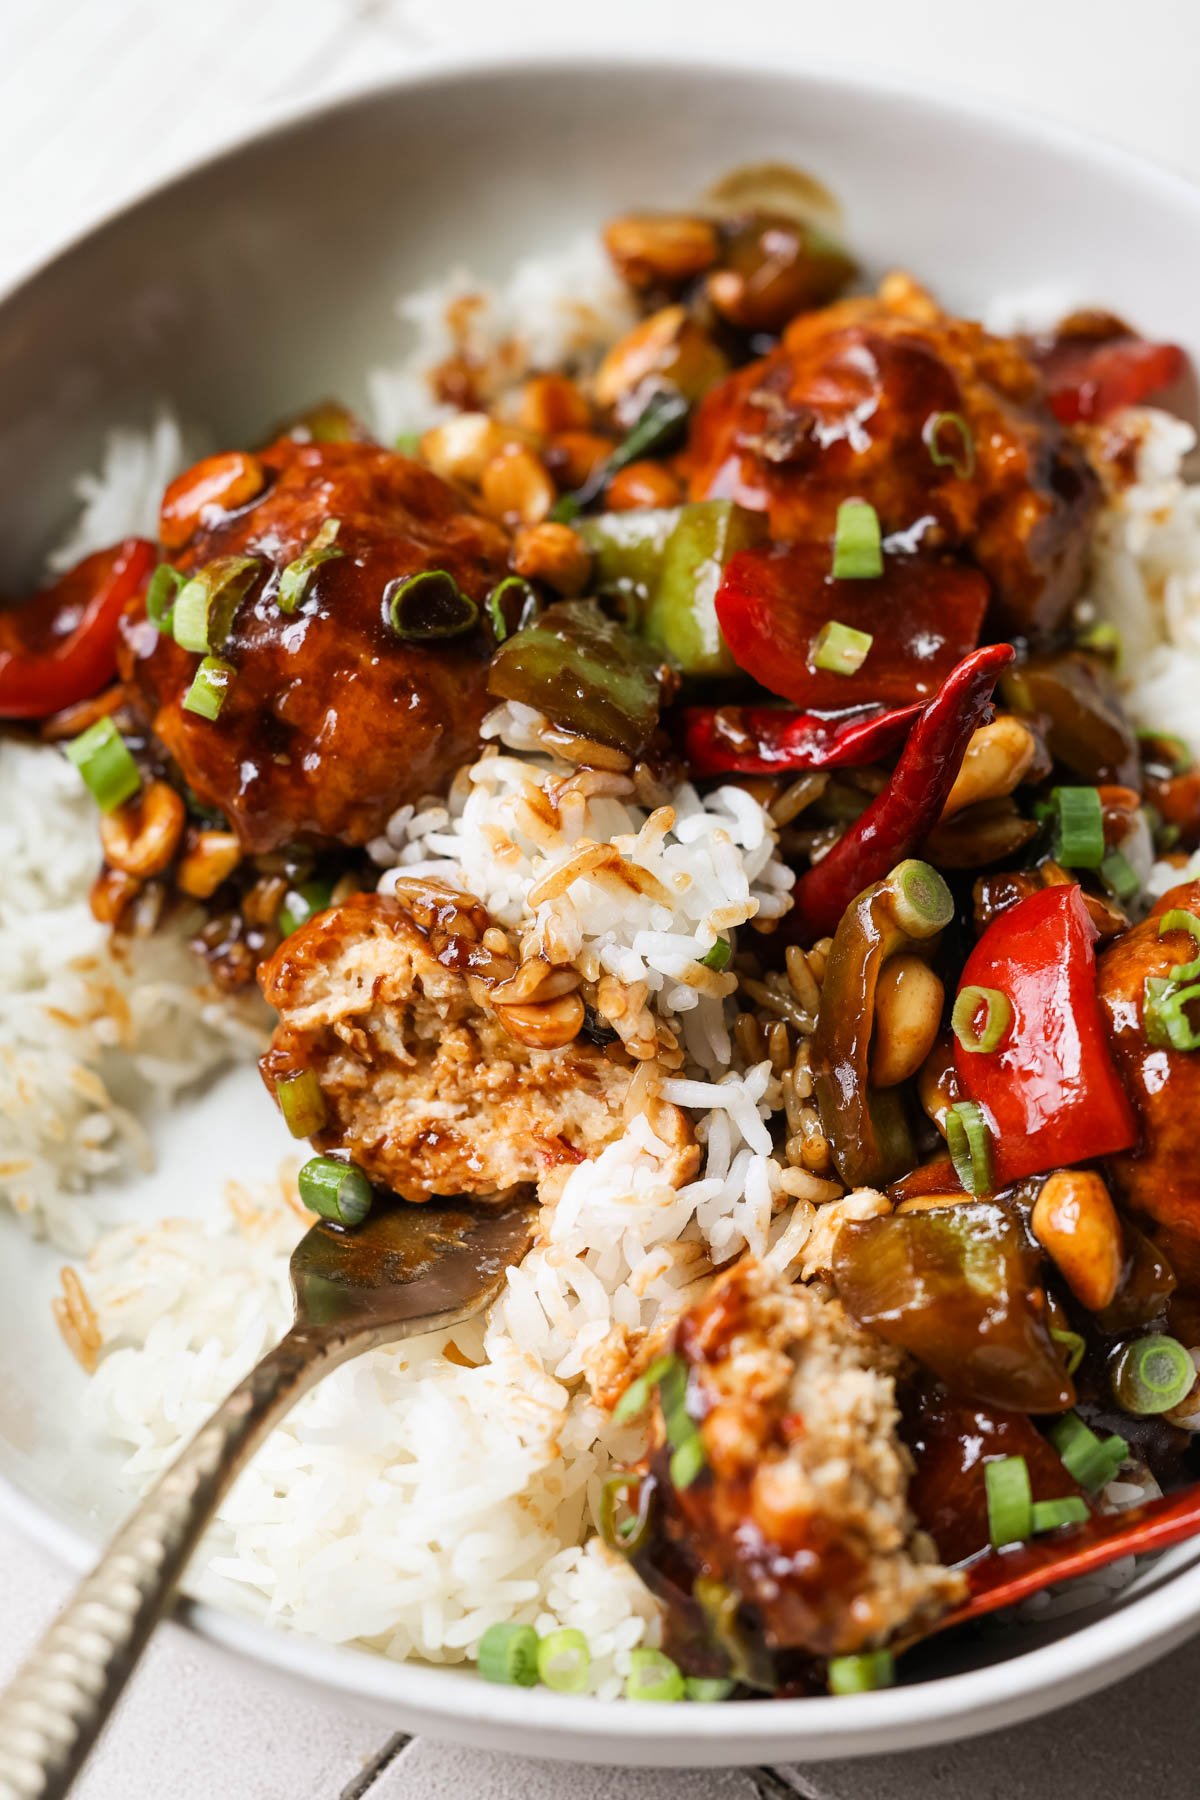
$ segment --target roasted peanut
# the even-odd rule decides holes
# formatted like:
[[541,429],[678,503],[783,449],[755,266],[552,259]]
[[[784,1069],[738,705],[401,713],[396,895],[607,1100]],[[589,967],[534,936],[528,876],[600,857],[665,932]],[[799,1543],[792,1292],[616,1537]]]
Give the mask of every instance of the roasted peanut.
[[1018,719],[1004,715],[977,729],[971,737],[961,766],[940,817],[945,821],[972,804],[1010,795],[1031,767],[1037,754],[1037,741],[1030,729]]
[[579,534],[568,525],[547,521],[517,530],[511,561],[514,571],[526,579],[543,581],[557,592],[572,597],[580,594],[586,586],[591,568],[591,555]]
[[209,507],[231,510],[247,503],[260,493],[266,482],[266,471],[257,457],[243,452],[230,452],[206,458],[175,478],[166,488],[160,509],[159,534],[162,544],[169,550],[181,549],[191,538],[201,524],[203,512]]
[[610,222],[603,231],[604,244],[619,274],[631,287],[642,290],[657,286],[679,288],[712,266],[719,256],[717,230],[709,220],[692,215],[664,214],[626,215]]
[[116,868],[106,868],[95,880],[89,894],[90,911],[98,922],[114,927],[119,926],[124,915],[142,890],[140,881]]
[[1075,1297],[1090,1311],[1100,1311],[1112,1302],[1120,1285],[1124,1263],[1124,1246],[1120,1224],[1106,1185],[1098,1174],[1087,1170],[1061,1170],[1051,1175],[1043,1184],[1032,1211],[1031,1224],[1034,1235],[1055,1262]]
[[154,781],[113,812],[101,815],[99,828],[102,846],[108,863],[126,874],[143,880],[162,872],[171,861],[182,837],[186,815],[183,801],[173,788],[163,781]]
[[638,396],[648,383],[656,381],[670,385],[690,400],[697,399],[727,372],[728,364],[723,354],[681,305],[672,305],[653,314],[631,330],[609,350],[595,376],[594,391],[599,404],[613,409],[623,423],[631,423],[622,406]]
[[514,441],[514,435],[483,412],[462,412],[425,432],[420,439],[421,457],[433,471],[447,480],[457,481],[469,486],[477,486],[488,463]]
[[870,1079],[876,1087],[892,1087],[918,1072],[935,1043],[940,1028],[944,991],[941,980],[921,957],[914,955],[897,955],[884,964],[876,986],[874,1024],[870,1060]]
[[585,429],[589,426],[591,417],[588,401],[575,382],[562,374],[545,374],[531,378],[523,387],[517,419],[524,430],[539,438],[570,430]]
[[533,1049],[550,1050],[562,1048],[574,1040],[584,1023],[585,1009],[583,1001],[576,992],[545,1002],[500,1006],[496,1008],[496,1017],[509,1036]]
[[511,524],[535,525],[544,520],[557,498],[555,485],[544,465],[534,452],[521,445],[511,444],[485,465],[480,480],[480,489],[485,506],[494,517]]
[[208,899],[241,862],[241,851],[237,838],[231,833],[214,830],[204,830],[197,833],[185,852],[176,871],[176,883],[182,891],[197,899]]
[[628,464],[612,476],[605,494],[605,505],[609,511],[633,510],[645,507],[667,508],[677,505],[682,497],[682,487],[675,475],[662,463],[649,460],[640,460]]

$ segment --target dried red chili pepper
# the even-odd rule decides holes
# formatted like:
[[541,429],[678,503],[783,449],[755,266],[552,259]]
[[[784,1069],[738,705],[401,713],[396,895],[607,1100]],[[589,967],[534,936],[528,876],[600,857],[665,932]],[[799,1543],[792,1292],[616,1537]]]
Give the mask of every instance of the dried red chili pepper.
[[694,776],[709,776],[727,773],[758,774],[864,766],[893,751],[928,703],[919,701],[897,709],[870,708],[831,714],[807,713],[793,708],[770,706],[692,706],[682,709],[683,748],[687,764]]
[[845,909],[858,893],[919,847],[940,816],[974,730],[989,717],[992,691],[1002,670],[1014,660],[1013,646],[1001,644],[983,647],[964,659],[945,681],[913,727],[887,786],[825,856],[796,880],[793,911],[786,916],[776,937],[782,942],[816,938],[833,932]]

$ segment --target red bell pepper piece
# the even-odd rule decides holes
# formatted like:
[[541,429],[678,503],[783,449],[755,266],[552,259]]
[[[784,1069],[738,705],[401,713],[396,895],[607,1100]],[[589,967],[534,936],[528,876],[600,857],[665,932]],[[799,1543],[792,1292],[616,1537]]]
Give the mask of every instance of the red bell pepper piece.
[[997,1188],[1027,1176],[1130,1148],[1138,1138],[1134,1112],[1111,1058],[1097,993],[1093,944],[1097,935],[1077,884],[1051,886],[1014,905],[991,923],[966,962],[961,985],[998,989],[1011,1001],[1012,1019],[994,1051],[970,1051],[955,1043],[955,1066],[962,1095],[982,1106],[992,1133],[993,1177]]
[[1187,369],[1187,355],[1177,344],[1152,343],[1132,335],[1118,335],[1105,339],[1066,335],[1034,348],[1034,358],[1046,378],[1048,403],[1058,419],[1066,424],[1101,420],[1122,407],[1138,404],[1171,385]]
[[[950,563],[888,555],[882,576],[866,580],[835,580],[831,575],[832,551],[828,544],[794,543],[744,550],[731,557],[714,601],[720,626],[735,662],[765,688],[806,708],[834,711],[874,702],[894,706],[932,696],[958,661],[977,645],[988,597],[988,583],[978,571]],[[871,634],[873,642],[860,668],[850,675],[814,667],[811,659],[815,638],[830,620]]]
[[755,774],[865,766],[894,750],[926,705],[920,701],[898,709],[865,709],[839,714],[817,714],[773,706],[693,706],[682,709],[683,742],[687,765],[695,776],[708,776],[726,773]]
[[0,610],[0,719],[39,719],[93,696],[112,680],[116,672],[118,622],[127,603],[147,581],[157,562],[157,548],[146,540],[131,537],[116,546],[84,558],[53,585],[19,607]]
[[784,919],[776,938],[783,942],[832,934],[850,900],[913,852],[938,821],[973,732],[990,714],[991,694],[1000,673],[1015,658],[1012,645],[987,645],[961,661],[915,723],[887,786],[821,860],[800,876],[794,889],[794,908]]

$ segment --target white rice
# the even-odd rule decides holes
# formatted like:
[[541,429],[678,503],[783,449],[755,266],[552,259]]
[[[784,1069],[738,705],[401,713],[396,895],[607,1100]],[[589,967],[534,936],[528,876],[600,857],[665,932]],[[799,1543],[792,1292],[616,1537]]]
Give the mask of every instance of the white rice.
[[[781,1162],[770,1127],[782,1099],[768,1065],[737,1067],[730,1042],[731,981],[700,965],[717,938],[784,910],[787,881],[768,814],[739,788],[701,796],[685,783],[656,808],[639,803],[622,778],[578,781],[541,751],[535,714],[505,706],[487,724],[492,744],[444,799],[401,809],[372,848],[385,889],[399,877],[438,876],[472,891],[531,948],[543,944],[637,993],[640,1016],[680,1051],[659,1092],[691,1114],[704,1159],[695,1181],[674,1185],[671,1152],[636,1108],[621,1139],[572,1171],[547,1217],[544,1240],[510,1277],[490,1319],[364,1358],[325,1381],[270,1439],[224,1506],[197,1586],[301,1631],[441,1663],[471,1658],[487,1625],[506,1618],[583,1629],[591,1645],[593,1691],[617,1693],[633,1646],[657,1640],[657,1610],[638,1580],[593,1537],[597,1489],[610,1460],[634,1450],[594,1398],[630,1354],[661,1337],[711,1268],[747,1247],[782,1272],[819,1273],[842,1205],[861,1217],[886,1204],[867,1192],[818,1212],[839,1190]],[[197,993],[195,967],[170,933],[137,945],[131,964],[114,960],[85,903],[96,860],[94,816],[74,774],[55,751],[0,744],[0,1195],[70,1246],[89,1236],[88,1180],[143,1152],[142,1116],[246,1043],[246,1021]],[[108,1233],[93,1246],[83,1274],[106,1347],[87,1394],[94,1423],[128,1451],[124,1482],[144,1488],[288,1322],[286,1260],[303,1220],[286,1198],[238,1195],[200,1221],[165,1220]],[[1138,483],[1109,504],[1098,533],[1089,603],[1126,633],[1130,700],[1143,716],[1200,744],[1195,698],[1200,652],[1200,493],[1180,479],[1191,433],[1163,414],[1141,414]],[[501,396],[526,369],[589,361],[629,320],[628,302],[591,240],[523,266],[503,291],[457,276],[400,307],[417,340],[404,363],[369,376],[374,428],[385,440],[439,416],[422,372],[453,351],[473,356],[488,397]],[[151,532],[157,493],[184,456],[180,429],[165,416],[144,436],[113,434],[100,473],[80,480],[81,517],[55,568],[132,530]],[[588,844],[612,845],[624,864],[652,877],[647,895],[574,864]],[[529,794],[555,783],[560,823],[550,828]],[[446,299],[467,289],[481,298],[447,330]]]

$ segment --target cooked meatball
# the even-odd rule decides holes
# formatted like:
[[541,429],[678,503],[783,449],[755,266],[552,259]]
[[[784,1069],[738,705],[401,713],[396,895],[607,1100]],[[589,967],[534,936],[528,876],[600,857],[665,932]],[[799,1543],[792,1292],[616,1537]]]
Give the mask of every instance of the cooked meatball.
[[[899,1439],[893,1353],[852,1323],[839,1304],[804,1286],[789,1286],[747,1258],[717,1281],[703,1302],[681,1321],[675,1344],[688,1369],[688,1410],[699,1419],[707,1467],[681,1491],[664,1478],[659,1518],[642,1564],[652,1585],[655,1562],[678,1576],[682,1565],[740,1596],[741,1631],[750,1631],[773,1659],[786,1652],[828,1657],[881,1644],[900,1631],[927,1625],[963,1591],[961,1577],[939,1566],[931,1542],[915,1529],[906,1498],[912,1464]],[[651,1462],[665,1478],[666,1461],[660,1450]]]
[[1200,881],[1190,881],[1167,892],[1146,920],[1110,944],[1098,960],[1098,989],[1120,1073],[1135,1105],[1141,1131],[1140,1143],[1133,1151],[1112,1159],[1115,1175],[1126,1200],[1142,1214],[1191,1238],[1200,1239],[1200,1186],[1196,1172],[1196,1121],[1200,1108],[1200,1053],[1157,1047],[1147,1039],[1144,1020],[1145,979],[1169,976],[1180,965],[1195,958],[1197,946],[1188,934],[1180,930],[1159,938],[1159,921],[1165,912],[1177,908],[1200,914]]
[[[794,319],[778,348],[710,390],[696,417],[689,453],[691,498],[729,497],[752,509],[768,511],[773,536],[788,539],[831,539],[840,501],[859,496],[875,506],[884,535],[902,536],[905,548],[960,549],[990,578],[996,629],[1038,636],[1053,631],[1078,591],[1100,487],[1081,448],[1046,406],[1041,378],[1014,341],[991,336],[975,323],[948,317],[903,277],[890,277],[877,298],[853,298]],[[960,465],[933,461],[932,448]],[[967,443],[954,416],[966,423]]]
[[[325,912],[291,935],[259,974],[264,994],[281,1015],[271,1048],[260,1064],[268,1086],[303,1069],[316,1070],[329,1119],[316,1141],[325,1149],[343,1148],[371,1178],[414,1202],[436,1194],[484,1194],[561,1175],[621,1135],[630,1071],[578,1037],[560,1049],[533,1047],[509,1034],[488,998],[496,979],[511,976],[516,963],[482,944],[492,920],[479,902],[433,883],[412,883],[392,895],[361,895]],[[539,1024],[530,1007],[520,1021],[524,1037],[537,1038]],[[682,1129],[682,1114],[666,1107],[667,1129]],[[691,1170],[696,1153],[683,1146]]]
[[[217,558],[246,555],[262,562],[220,653],[236,670],[217,720],[182,707],[199,660],[149,623],[140,599],[123,620],[121,672],[135,704],[200,801],[224,814],[247,852],[265,852],[294,841],[362,843],[379,833],[396,807],[444,786],[457,766],[472,757],[488,702],[486,683],[491,640],[482,601],[506,568],[507,540],[499,526],[473,513],[451,486],[409,459],[365,442],[312,444],[283,439],[254,458],[212,458],[213,463],[249,465],[250,498],[229,511],[217,500],[204,505],[191,536],[164,510],[164,537],[187,538],[174,561],[189,575]],[[428,642],[401,641],[388,622],[384,591],[396,579],[434,568],[446,570],[480,609],[480,624],[464,636]],[[337,520],[336,556],[316,566],[295,612],[278,605],[279,573],[310,546],[327,520]]]

